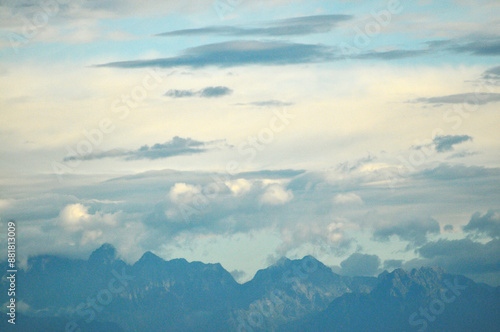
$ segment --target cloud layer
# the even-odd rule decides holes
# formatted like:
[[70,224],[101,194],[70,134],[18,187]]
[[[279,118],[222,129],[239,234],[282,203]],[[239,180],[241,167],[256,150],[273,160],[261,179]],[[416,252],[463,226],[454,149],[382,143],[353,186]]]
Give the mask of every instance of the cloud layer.
[[217,35],[238,37],[249,36],[267,36],[271,37],[282,36],[288,36],[305,35],[328,32],[335,28],[340,23],[352,19],[351,15],[316,15],[314,16],[297,17],[264,23],[262,27],[255,27],[251,28],[228,26],[211,26],[202,28],[177,30],[159,34],[156,36],[172,37],[176,37]]
[[151,160],[167,158],[183,155],[199,154],[212,149],[217,142],[203,142],[191,139],[192,138],[183,138],[175,136],[172,140],[164,143],[158,143],[151,146],[145,145],[136,150],[119,150],[119,149],[101,152],[90,153],[85,155],[70,156],[65,158],[64,161],[79,160],[93,160],[107,158],[121,158],[128,161],[146,159]]

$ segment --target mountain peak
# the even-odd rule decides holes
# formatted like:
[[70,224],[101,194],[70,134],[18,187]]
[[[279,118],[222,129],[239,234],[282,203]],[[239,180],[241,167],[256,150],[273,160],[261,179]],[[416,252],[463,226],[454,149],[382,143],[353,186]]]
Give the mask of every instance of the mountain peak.
[[110,243],[106,243],[101,246],[101,247],[97,249],[93,252],[92,253],[89,258],[89,262],[100,263],[108,264],[116,260],[117,253],[116,250],[113,245],[109,244]]
[[164,260],[150,251],[146,251],[139,260],[139,262],[163,262]]

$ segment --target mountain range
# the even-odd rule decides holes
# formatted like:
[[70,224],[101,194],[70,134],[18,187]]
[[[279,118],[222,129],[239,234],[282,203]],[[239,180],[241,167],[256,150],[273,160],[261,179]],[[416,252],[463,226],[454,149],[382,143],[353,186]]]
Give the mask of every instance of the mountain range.
[[[339,275],[310,255],[298,260],[283,258],[273,265],[257,272],[253,279],[241,285],[219,264],[207,264],[177,259],[166,261],[148,251],[135,263],[130,265],[119,259],[113,246],[105,243],[85,260],[46,255],[30,257],[27,269],[18,271],[16,293],[17,313],[15,330],[20,331],[302,331],[500,331],[500,288],[477,283],[463,276],[449,274],[438,267],[424,267],[407,271],[397,269],[391,272],[385,271],[377,277],[349,277]],[[14,330],[5,317],[0,322],[0,330]],[[6,290],[0,294],[0,302],[5,305],[9,300]],[[2,279],[2,289],[9,289],[6,274]]]

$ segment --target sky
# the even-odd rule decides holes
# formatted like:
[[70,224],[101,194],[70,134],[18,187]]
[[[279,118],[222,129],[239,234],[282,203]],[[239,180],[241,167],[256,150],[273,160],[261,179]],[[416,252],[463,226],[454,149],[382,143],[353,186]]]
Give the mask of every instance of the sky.
[[374,275],[388,269],[438,265],[482,282],[500,286],[500,58],[500,3],[496,1],[400,1],[198,0],[188,1],[0,0],[0,220],[6,231],[8,219],[17,221],[18,255],[25,267],[29,256],[48,254],[85,258],[104,242],[114,245],[122,258],[132,264],[147,250],[165,259],[179,258],[221,264],[242,283],[283,256],[294,258],[312,255],[344,275]]

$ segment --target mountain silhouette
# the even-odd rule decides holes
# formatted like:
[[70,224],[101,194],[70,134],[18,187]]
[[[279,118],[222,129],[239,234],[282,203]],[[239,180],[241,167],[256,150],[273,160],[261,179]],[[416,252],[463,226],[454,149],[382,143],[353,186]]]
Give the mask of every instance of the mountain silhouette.
[[[425,267],[408,271],[400,269],[382,273],[377,277],[348,277],[339,275],[312,256],[294,260],[283,258],[267,268],[258,271],[252,280],[240,285],[220,264],[207,264],[177,259],[167,261],[148,251],[135,263],[130,265],[119,258],[113,245],[105,244],[90,254],[89,260],[73,259],[50,255],[43,255],[29,258],[26,270],[18,270],[16,300],[18,304],[17,328],[28,331],[140,331],[473,331],[497,331],[500,324],[500,292],[498,288],[476,283],[462,276],[448,274],[442,269]],[[4,291],[0,296],[2,303],[9,301]],[[2,330],[9,328],[5,319],[0,324]],[[2,286],[7,287],[7,279],[2,277]]]

